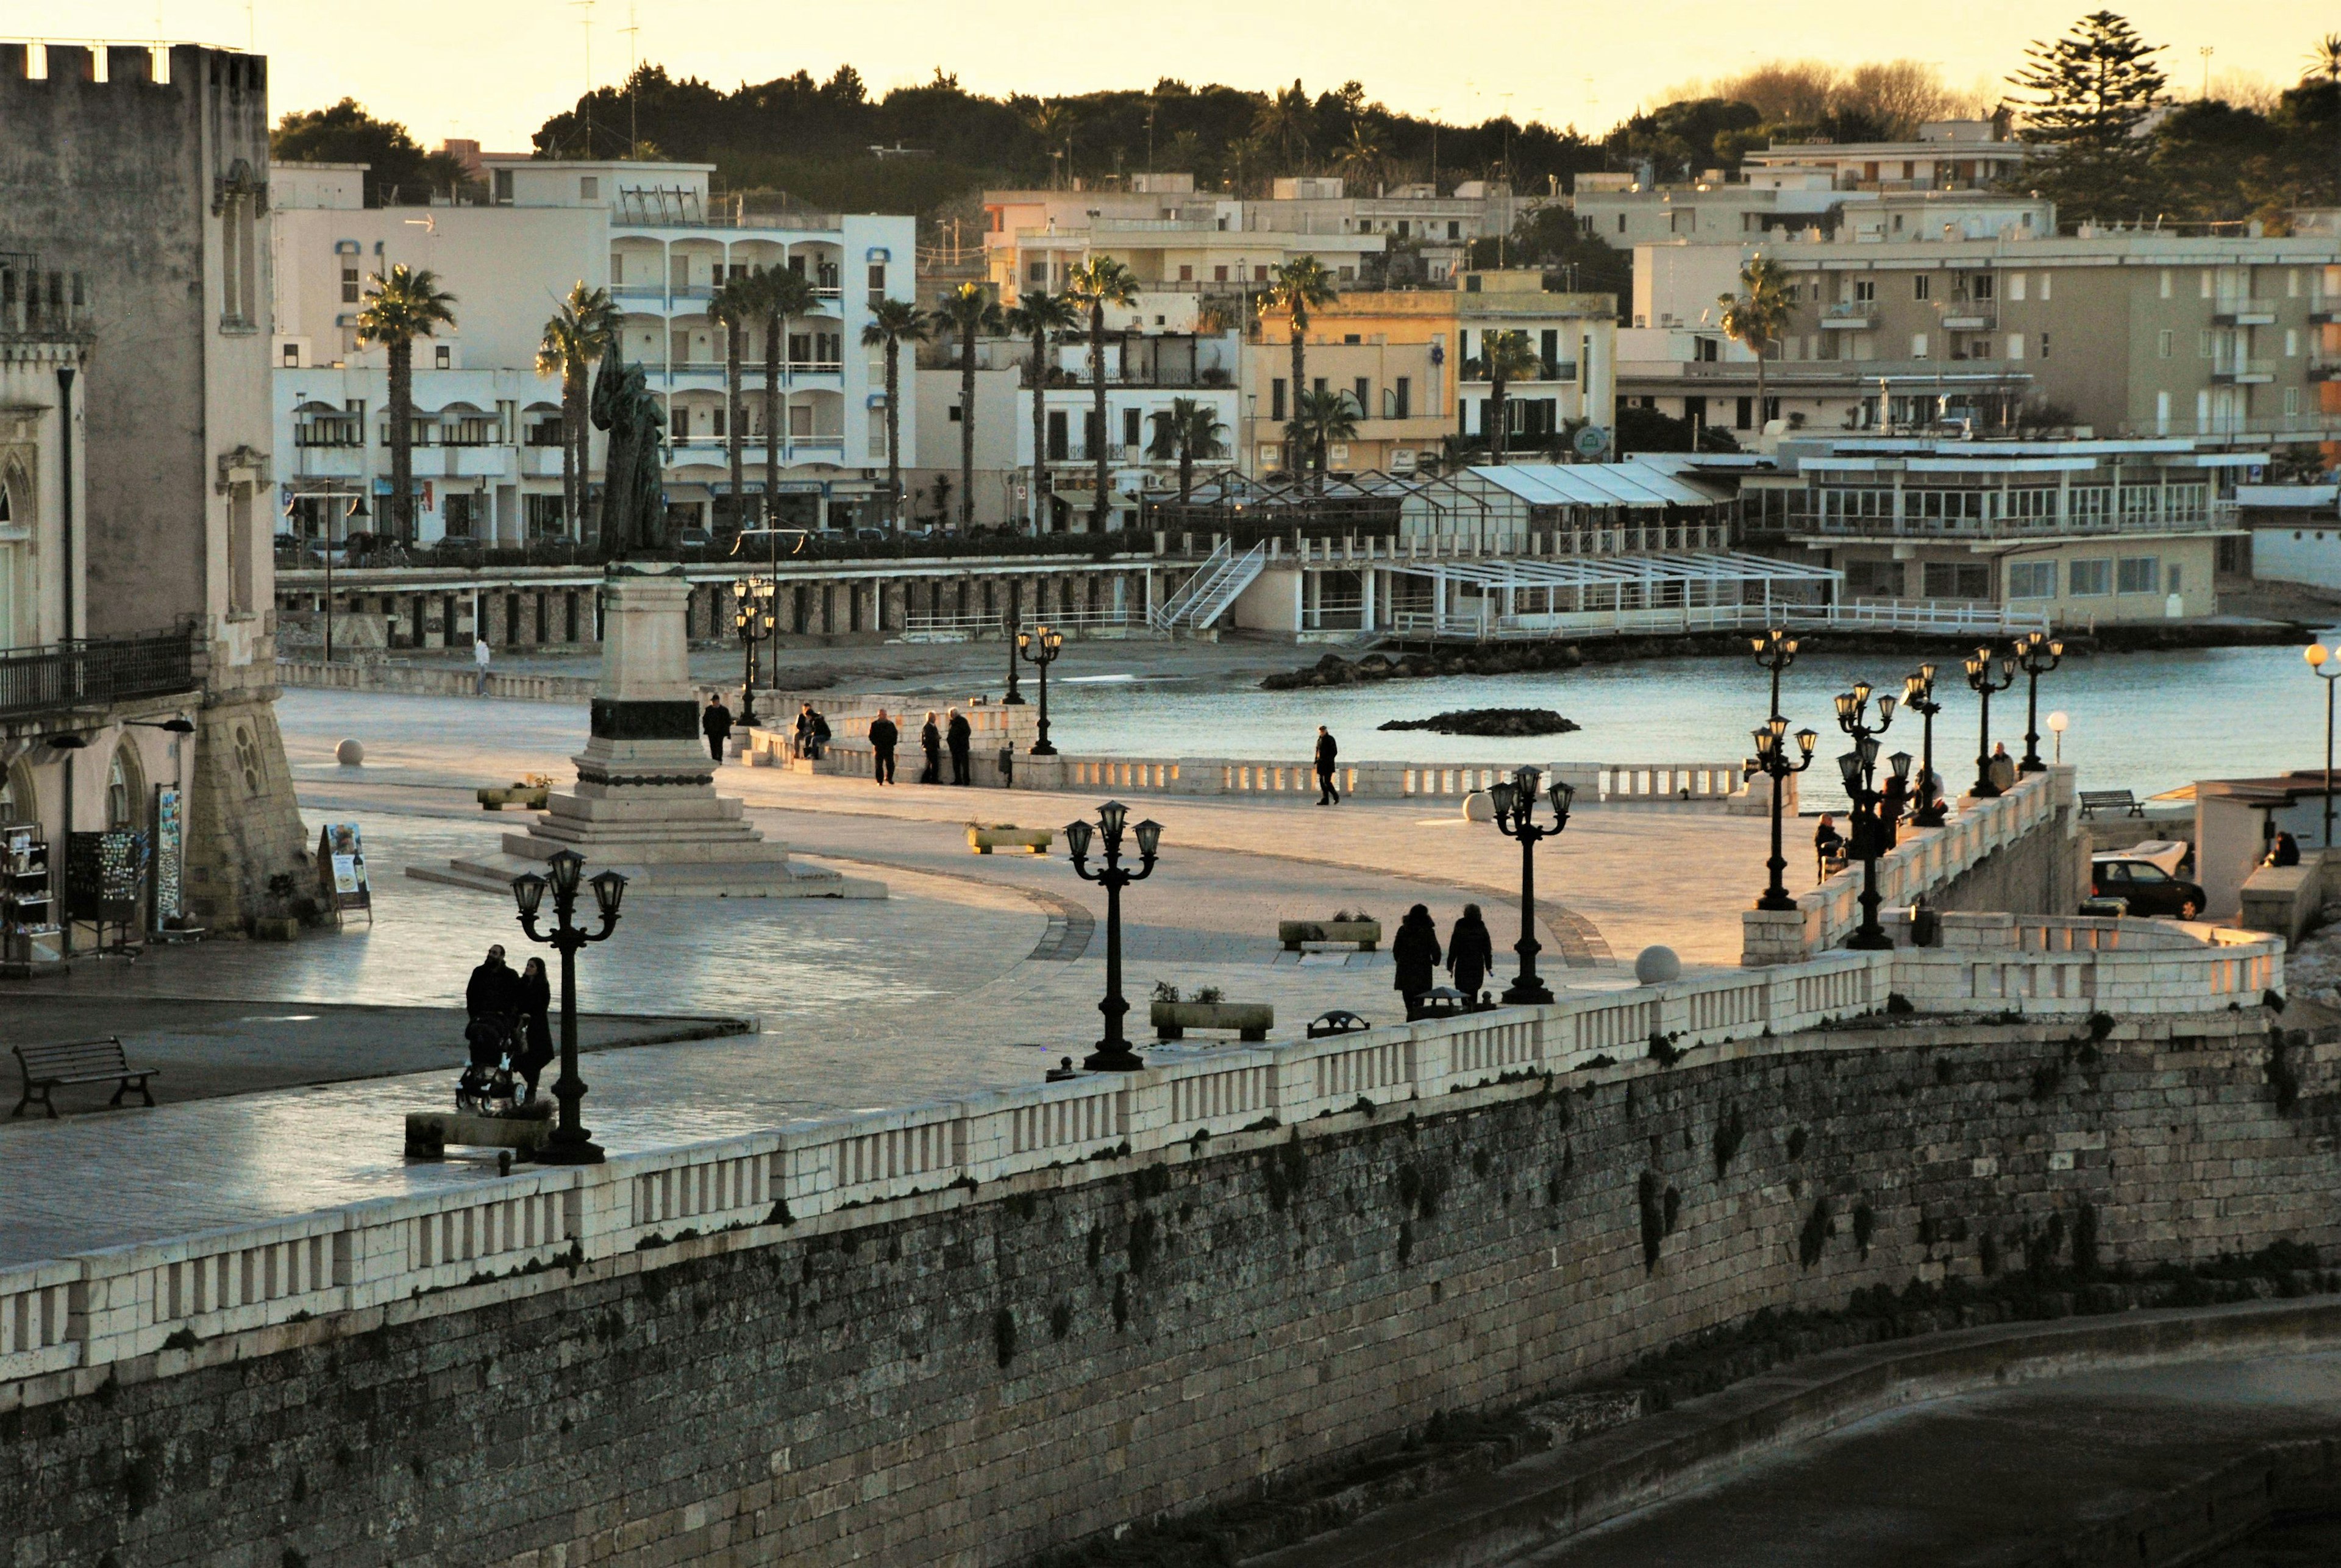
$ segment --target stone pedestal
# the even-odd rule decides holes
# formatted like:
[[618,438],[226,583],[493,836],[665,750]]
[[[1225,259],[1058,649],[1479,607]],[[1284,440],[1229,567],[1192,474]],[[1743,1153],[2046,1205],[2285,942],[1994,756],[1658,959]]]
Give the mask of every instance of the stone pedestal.
[[590,739],[575,758],[577,784],[551,796],[547,808],[526,832],[504,835],[502,854],[451,864],[446,873],[412,873],[465,885],[506,889],[513,877],[541,867],[564,847],[585,857],[589,873],[612,868],[629,877],[628,896],[884,897],[884,884],[791,864],[785,844],[768,840],[743,819],[742,800],[716,794],[712,762],[700,730],[700,706],[688,675],[685,610],[690,590],[679,566],[669,563],[617,563],[609,568],[602,588],[604,634],[603,674],[592,703]]

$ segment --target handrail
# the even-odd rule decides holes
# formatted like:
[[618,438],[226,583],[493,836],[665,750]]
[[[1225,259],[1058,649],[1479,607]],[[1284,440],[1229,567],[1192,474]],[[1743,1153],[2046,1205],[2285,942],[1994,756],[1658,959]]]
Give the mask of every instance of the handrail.
[[432,1293],[566,1263],[573,1267],[713,1232],[797,1224],[841,1211],[1105,1157],[1104,1172],[1182,1144],[1400,1101],[1442,1106],[1449,1094],[1526,1074],[1567,1083],[1648,1055],[1654,1036],[1679,1052],[1763,1036],[1773,1052],[1823,1054],[1838,1039],[1817,1025],[1882,1011],[1897,994],[1923,1011],[2083,1017],[2097,1012],[2219,1014],[2283,987],[2283,943],[2262,934],[2187,926],[2192,944],[2171,946],[2155,922],[2058,921],[2053,929],[2087,936],[2061,945],[1839,953],[1772,969],[1732,972],[1320,1039],[1230,1047],[1157,1047],[1142,1072],[1091,1074],[613,1158],[601,1166],[553,1168],[0,1269],[0,1382],[125,1362],[194,1340],[397,1303],[423,1312],[461,1310],[462,1296],[434,1305]]

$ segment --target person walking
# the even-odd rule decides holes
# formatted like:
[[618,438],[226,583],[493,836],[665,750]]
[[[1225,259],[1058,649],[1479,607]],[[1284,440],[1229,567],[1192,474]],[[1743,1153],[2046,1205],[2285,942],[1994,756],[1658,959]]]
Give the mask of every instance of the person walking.
[[951,784],[959,786],[971,785],[971,731],[968,719],[955,707],[948,709],[948,723],[946,728],[946,743],[951,764]]
[[1469,1005],[1477,1005],[1493,962],[1493,942],[1478,904],[1467,904],[1450,933],[1445,966]]
[[899,728],[882,706],[868,731],[868,737],[873,748],[873,781],[880,785],[890,785],[895,782],[895,754],[900,736]]
[[1338,743],[1324,724],[1318,727],[1315,749],[1315,771],[1320,785],[1320,805],[1340,804],[1340,795],[1336,784],[1337,774]]
[[938,721],[939,715],[931,709],[926,714],[920,736],[923,758],[923,766],[919,782],[922,784],[936,785],[941,784],[941,734]]
[[708,744],[712,759],[719,764],[722,762],[725,744],[734,726],[733,716],[719,694],[711,696],[702,716],[701,727]]
[[483,637],[475,634],[473,654],[475,664],[475,695],[483,698],[487,695],[492,655],[490,645]]
[[522,1051],[513,1065],[520,1072],[527,1087],[524,1102],[536,1098],[541,1073],[554,1056],[549,1021],[551,997],[548,974],[543,959],[533,956],[528,960],[518,982],[518,994]]
[[1432,989],[1441,954],[1432,918],[1425,904],[1416,904],[1403,918],[1392,943],[1391,951],[1395,967],[1394,988],[1401,993],[1410,1022],[1420,1016],[1423,996]]

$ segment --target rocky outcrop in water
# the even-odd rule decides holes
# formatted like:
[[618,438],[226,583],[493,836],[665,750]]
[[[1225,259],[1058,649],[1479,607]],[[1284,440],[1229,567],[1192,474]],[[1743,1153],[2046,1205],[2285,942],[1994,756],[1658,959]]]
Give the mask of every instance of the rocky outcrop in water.
[[1578,731],[1581,726],[1550,709],[1489,708],[1453,711],[1418,720],[1392,720],[1377,726],[1381,731],[1426,730],[1447,734],[1493,737],[1519,737],[1558,734]]

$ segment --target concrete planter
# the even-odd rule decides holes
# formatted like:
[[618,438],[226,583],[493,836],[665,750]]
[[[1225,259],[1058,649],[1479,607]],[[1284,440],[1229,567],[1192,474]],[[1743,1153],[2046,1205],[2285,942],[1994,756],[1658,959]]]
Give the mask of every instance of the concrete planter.
[[975,854],[989,854],[1000,848],[1023,849],[1033,854],[1044,854],[1052,847],[1054,829],[1023,829],[1004,825],[987,828],[971,825],[965,830],[968,844]]
[[502,788],[481,788],[474,793],[483,810],[500,811],[507,804],[518,804],[526,809],[543,810],[548,807],[551,787],[550,779],[533,778]]
[[1173,1002],[1154,1001],[1151,1004],[1151,1021],[1159,1040],[1180,1040],[1189,1029],[1234,1031],[1242,1041],[1263,1042],[1275,1021],[1271,1004]]
[[291,942],[298,940],[302,923],[294,917],[260,917],[254,920],[252,934],[255,940]]
[[1278,938],[1286,950],[1299,953],[1305,943],[1354,944],[1359,952],[1376,952],[1382,936],[1382,925],[1378,920],[1343,922],[1279,921]]

